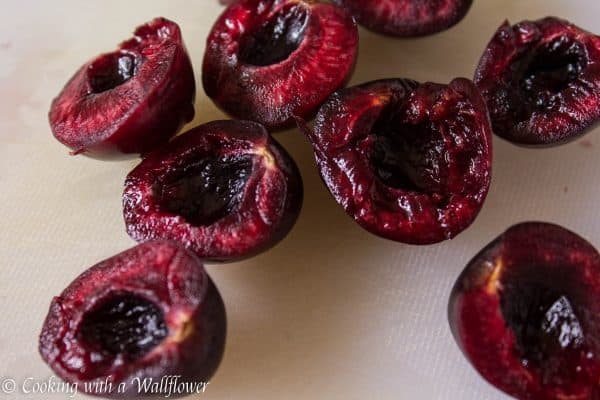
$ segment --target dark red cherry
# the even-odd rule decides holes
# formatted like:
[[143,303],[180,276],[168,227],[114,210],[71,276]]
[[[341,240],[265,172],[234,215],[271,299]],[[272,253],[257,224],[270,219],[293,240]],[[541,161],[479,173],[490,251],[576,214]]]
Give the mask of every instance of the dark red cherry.
[[480,89],[488,105],[494,132],[498,135],[516,144],[530,146],[545,146],[562,144],[580,136],[596,125],[600,119],[600,37],[587,32],[564,20],[551,17],[535,21],[525,21],[512,26],[506,21],[498,30],[485,50],[475,74],[475,83]]
[[[148,392],[136,380],[160,382],[163,376],[178,376],[180,383],[207,382],[216,370],[223,354],[226,330],[225,310],[220,295],[196,256],[174,243],[157,241],[142,244],[101,262],[84,272],[59,295],[53,299],[39,339],[39,350],[43,358],[57,375],[67,382],[77,384],[78,390],[103,397],[165,396],[169,387],[155,388]],[[98,383],[107,381],[112,383],[111,389]]]
[[321,176],[335,199],[355,221],[368,231],[385,238],[412,244],[429,244],[452,238],[465,229],[472,223],[481,208],[489,188],[491,176],[491,129],[486,107],[476,87],[467,79],[456,79],[448,85],[430,83],[420,84],[410,80],[391,79],[371,82],[334,93],[319,111],[313,132],[307,132],[313,144]]
[[600,398],[600,261],[600,254],[583,238],[559,226],[547,223],[531,222],[513,226],[493,241],[471,260],[455,284],[449,303],[449,321],[455,339],[470,362],[485,379],[501,390],[518,399],[537,400],[559,399],[588,400]]
[[282,239],[292,229],[300,210],[303,196],[302,181],[295,163],[287,153],[268,133],[262,125],[247,121],[216,121],[198,127],[177,137],[166,146],[148,155],[127,177],[123,199],[125,221],[129,235],[136,240],[167,239],[180,242],[204,259],[224,261],[248,257],[269,248]]
[[135,29],[134,37],[122,43],[116,51],[101,55],[85,64],[79,69],[52,103],[49,115],[50,124],[54,135],[60,142],[72,149],[73,154],[82,154],[101,159],[129,157],[145,153],[169,140],[184,124],[194,117],[195,82],[191,63],[183,42],[178,24],[163,18],[158,18]]
[[358,23],[373,31],[397,37],[408,37],[423,36],[446,30],[458,23],[465,17],[471,6],[473,0],[334,0],[335,3],[347,9],[356,19]]
[[308,118],[331,93],[345,84],[353,69],[357,51],[358,35],[355,22],[345,11],[333,5],[311,0],[239,0],[230,5],[215,23],[208,38],[203,64],[203,83],[206,93],[226,112],[237,118],[260,122],[270,129],[277,129],[291,124],[295,116]]

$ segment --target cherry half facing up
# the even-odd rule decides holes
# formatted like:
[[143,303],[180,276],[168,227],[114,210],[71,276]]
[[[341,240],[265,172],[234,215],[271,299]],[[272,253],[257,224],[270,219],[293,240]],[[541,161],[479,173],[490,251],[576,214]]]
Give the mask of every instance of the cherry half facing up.
[[488,105],[494,130],[497,135],[516,144],[526,146],[549,146],[562,144],[581,136],[600,122],[600,37],[585,31],[564,20],[550,17],[536,21],[524,21],[512,26],[506,21],[498,30],[485,50],[475,74],[475,83],[480,89]]
[[203,86],[208,96],[226,112],[236,118],[260,122],[270,130],[282,128],[293,124],[295,116],[309,118],[332,92],[345,85],[354,67],[358,44],[358,31],[353,18],[342,9],[333,5],[314,0],[237,0],[227,7],[214,25],[208,37],[203,63]]
[[458,23],[465,17],[472,4],[472,0],[332,0],[337,4],[347,9],[356,19],[359,23],[372,31],[398,37],[412,37],[428,35],[446,30]]
[[556,225],[538,222],[529,222],[513,226],[492,242],[470,261],[453,288],[449,304],[449,319],[452,332],[463,353],[482,376],[499,389],[521,400],[592,400],[600,398],[600,254],[592,245],[576,234]]
[[72,149],[72,154],[81,154],[101,159],[132,157],[147,152],[168,141],[187,122],[191,121],[194,115],[195,83],[191,62],[184,45],[179,26],[175,23],[163,18],[158,18],[135,29],[134,37],[122,43],[116,51],[101,55],[83,65],[70,80],[52,104],[49,114],[50,125],[54,135],[60,142]]
[[333,94],[318,112],[314,130],[303,127],[314,147],[316,159],[323,180],[335,199],[353,219],[365,229],[382,237],[410,244],[430,244],[452,238],[469,226],[479,212],[489,189],[491,174],[491,128],[486,106],[479,92],[470,80],[459,78],[446,85],[431,83],[420,84],[411,80],[397,79],[380,80],[341,90]]
[[167,145],[151,153],[127,176],[123,198],[124,216],[128,233],[134,239],[140,242],[153,239],[167,239],[179,242],[202,258],[214,261],[228,261],[249,257],[273,246],[290,231],[300,212],[303,196],[302,180],[296,164],[288,154],[268,133],[262,125],[248,121],[229,120],[212,122],[195,128],[177,137]]
[[[39,350],[43,358],[58,376],[91,395],[106,397],[164,397],[164,393],[155,388],[146,393],[135,379],[151,379],[159,383],[164,376],[178,376],[180,383],[188,382],[197,385],[208,382],[220,363],[224,349],[226,330],[225,308],[219,293],[196,256],[179,245],[169,242],[155,241],[142,244],[101,262],[84,272],[59,295],[53,299],[39,339]],[[109,380],[112,384],[111,390],[105,386],[95,385]]]

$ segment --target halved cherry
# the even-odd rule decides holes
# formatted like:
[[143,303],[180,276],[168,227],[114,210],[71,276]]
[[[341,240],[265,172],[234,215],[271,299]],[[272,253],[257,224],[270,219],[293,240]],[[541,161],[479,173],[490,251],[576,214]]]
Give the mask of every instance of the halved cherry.
[[195,82],[191,63],[183,42],[178,24],[163,18],[158,18],[135,29],[134,37],[122,43],[116,51],[101,55],[82,66],[70,80],[52,104],[49,114],[50,123],[54,136],[62,143],[72,149],[74,154],[83,154],[96,158],[115,158],[145,153],[169,140],[184,124],[194,117]]
[[455,339],[468,359],[482,376],[496,387],[519,399],[542,400],[555,399],[587,400],[600,398],[600,254],[583,238],[559,226],[547,223],[529,222],[513,226],[493,241],[471,260],[455,284],[449,303],[449,320]]
[[208,39],[203,64],[203,83],[206,93],[224,110],[237,118],[257,121],[271,129],[280,128],[292,123],[294,115],[305,118],[312,114],[331,93],[345,84],[353,69],[357,51],[358,37],[356,25],[351,16],[338,7],[312,0],[240,0],[230,5],[223,13],[213,27]]
[[530,146],[545,146],[562,144],[580,136],[600,122],[600,37],[587,32],[564,20],[550,17],[536,21],[524,21],[513,26],[506,22],[500,27],[485,50],[475,74],[475,82],[481,90],[489,108],[494,131],[498,135],[516,144]]
[[272,246],[284,237],[293,226],[301,208],[303,194],[301,177],[293,160],[259,123],[245,121],[216,121],[198,127],[176,138],[166,146],[148,155],[127,177],[123,199],[125,221],[129,235],[138,241],[161,238],[179,241],[205,259],[225,261],[254,255]]
[[423,36],[439,32],[450,28],[462,20],[466,15],[472,4],[472,0],[348,0],[334,0],[335,3],[347,9],[356,19],[362,25],[373,31],[389,35],[401,37],[408,37]]
[[[142,244],[101,262],[84,272],[65,289],[62,294],[53,299],[40,336],[39,350],[43,358],[58,376],[89,394],[106,397],[157,396],[171,394],[167,385],[157,388],[150,385],[149,378],[159,383],[164,376],[178,376],[179,383],[187,382],[193,385],[208,381],[219,365],[224,349],[226,326],[225,310],[221,297],[196,256],[174,243],[157,241]],[[152,388],[146,391],[136,378]],[[111,387],[96,385],[106,381],[111,382]]]
[[370,232],[389,239],[412,244],[429,244],[452,238],[470,225],[480,210],[488,191],[491,177],[491,129],[486,107],[476,87],[468,80],[459,78],[446,85],[430,83],[420,84],[410,80],[392,79],[371,82],[335,92],[321,108],[317,116],[314,132],[307,131],[313,144],[321,176],[336,200],[355,221]]

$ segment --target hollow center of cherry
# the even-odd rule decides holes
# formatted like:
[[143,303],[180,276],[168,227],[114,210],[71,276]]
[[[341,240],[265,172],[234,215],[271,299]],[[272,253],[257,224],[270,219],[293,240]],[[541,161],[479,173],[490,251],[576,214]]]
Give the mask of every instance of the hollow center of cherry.
[[256,66],[266,66],[276,64],[287,59],[300,45],[304,38],[309,17],[309,13],[305,6],[295,4],[283,7],[272,16],[271,16],[267,22],[260,26],[255,30],[243,36],[240,41],[240,45],[239,56],[241,61],[246,64]]
[[377,177],[387,186],[408,191],[431,194],[436,193],[445,193],[447,189],[446,179],[447,169],[445,158],[445,145],[442,137],[438,131],[439,127],[434,123],[428,120],[417,123],[406,122],[402,116],[402,112],[390,115],[390,111],[382,114],[374,126],[372,132],[376,137],[371,149],[370,159],[372,167]]
[[[501,296],[501,310],[507,324],[515,336],[518,355],[523,365],[539,369],[542,380],[548,384],[561,385],[553,379],[567,379],[572,382],[588,383],[596,375],[595,354],[586,341],[585,328],[590,325],[585,309],[577,302],[577,296],[567,290],[558,290],[541,283],[548,282],[550,278],[540,279],[534,276],[528,276],[526,274],[504,281]],[[553,282],[565,282],[564,278],[555,275]]]
[[133,55],[121,52],[116,52],[103,55],[94,61],[88,68],[87,74],[92,93],[97,94],[116,88],[126,82],[134,76],[136,72],[136,61]]
[[140,296],[129,293],[115,293],[104,300],[84,317],[79,328],[78,334],[87,344],[101,352],[113,356],[121,355],[130,360],[135,360],[148,352],[163,340],[168,334],[168,329],[165,322],[163,313],[156,304]]
[[212,224],[235,211],[238,207],[242,198],[243,190],[252,172],[253,158],[248,155],[216,158],[212,157],[206,157],[186,162],[184,166],[172,169],[154,188],[154,193],[162,210],[184,217],[188,223],[197,226],[206,226]]
[[532,55],[521,61],[522,73],[519,82],[520,89],[528,100],[538,108],[549,108],[557,104],[559,94],[568,87],[570,83],[576,80],[587,66],[587,56],[586,51],[582,44],[566,36],[561,36],[540,46]]

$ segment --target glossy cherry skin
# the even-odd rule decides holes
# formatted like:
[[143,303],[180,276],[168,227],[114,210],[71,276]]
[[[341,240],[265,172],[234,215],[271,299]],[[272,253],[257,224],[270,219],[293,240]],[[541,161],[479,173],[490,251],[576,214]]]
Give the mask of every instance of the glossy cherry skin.
[[357,223],[370,232],[385,238],[411,244],[430,244],[453,238],[471,224],[481,209],[489,188],[491,177],[491,129],[486,107],[477,89],[468,79],[457,79],[446,85],[430,83],[420,84],[410,80],[391,79],[371,82],[338,91],[320,108],[313,131],[305,130],[314,147],[316,159],[322,177],[334,198]]

